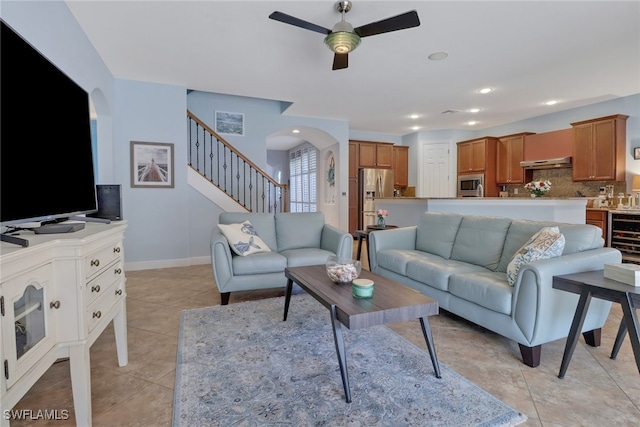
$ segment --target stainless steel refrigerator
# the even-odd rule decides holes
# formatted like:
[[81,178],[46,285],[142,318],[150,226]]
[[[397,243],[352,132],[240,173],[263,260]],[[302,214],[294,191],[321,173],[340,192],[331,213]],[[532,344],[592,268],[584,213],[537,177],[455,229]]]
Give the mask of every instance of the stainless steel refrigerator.
[[359,222],[358,229],[364,230],[368,226],[375,225],[377,220],[375,199],[379,198],[388,197],[393,197],[394,183],[394,178],[393,171],[389,169],[361,169],[359,172],[359,195],[358,200]]

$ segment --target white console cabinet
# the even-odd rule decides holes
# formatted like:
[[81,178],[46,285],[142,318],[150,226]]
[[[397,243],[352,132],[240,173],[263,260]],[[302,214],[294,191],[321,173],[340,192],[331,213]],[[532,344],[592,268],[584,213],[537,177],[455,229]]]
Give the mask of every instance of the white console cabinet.
[[[4,242],[0,243],[0,354],[2,365],[0,380],[0,427],[9,426],[10,421],[6,415],[57,359],[69,357],[75,414],[77,426],[91,426],[91,386],[89,349],[106,327],[113,321],[119,367],[127,365],[126,300],[123,241],[126,221],[111,224],[87,223],[85,229],[69,234],[37,235],[23,231],[20,237],[29,240],[29,246],[25,248]],[[35,410],[49,408],[31,408]]]

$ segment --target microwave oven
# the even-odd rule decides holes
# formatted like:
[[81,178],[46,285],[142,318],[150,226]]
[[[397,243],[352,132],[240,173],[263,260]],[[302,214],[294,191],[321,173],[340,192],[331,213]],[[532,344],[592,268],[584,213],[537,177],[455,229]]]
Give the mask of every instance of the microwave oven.
[[457,193],[458,197],[484,197],[484,175],[480,174],[474,174],[472,175],[462,175],[458,176],[458,180]]

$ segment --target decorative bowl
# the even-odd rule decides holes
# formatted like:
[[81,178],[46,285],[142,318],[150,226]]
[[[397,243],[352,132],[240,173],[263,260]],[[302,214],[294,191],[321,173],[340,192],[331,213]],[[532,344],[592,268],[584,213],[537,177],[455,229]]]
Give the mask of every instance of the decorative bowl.
[[336,256],[329,256],[326,262],[326,270],[329,277],[334,283],[349,283],[358,278],[361,272],[361,261],[345,258],[340,258]]

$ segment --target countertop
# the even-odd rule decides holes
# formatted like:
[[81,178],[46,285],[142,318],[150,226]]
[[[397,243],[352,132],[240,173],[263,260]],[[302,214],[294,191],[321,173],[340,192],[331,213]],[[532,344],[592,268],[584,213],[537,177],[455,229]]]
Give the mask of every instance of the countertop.
[[586,203],[587,198],[582,197],[541,197],[537,198],[527,197],[504,197],[506,198],[498,197],[412,197],[398,196],[396,197],[380,197],[375,199],[380,200],[453,200],[476,201],[490,200],[511,201],[522,201],[529,200],[533,201],[556,200],[585,200]]
[[391,212],[387,221],[394,224],[402,226],[418,223],[423,212],[453,212],[468,215],[478,215],[501,216],[511,218],[584,224],[587,212],[585,209],[588,198],[572,197],[544,197],[536,198],[526,197],[510,197],[506,198],[494,197],[394,197],[376,199],[376,208],[387,210]]

